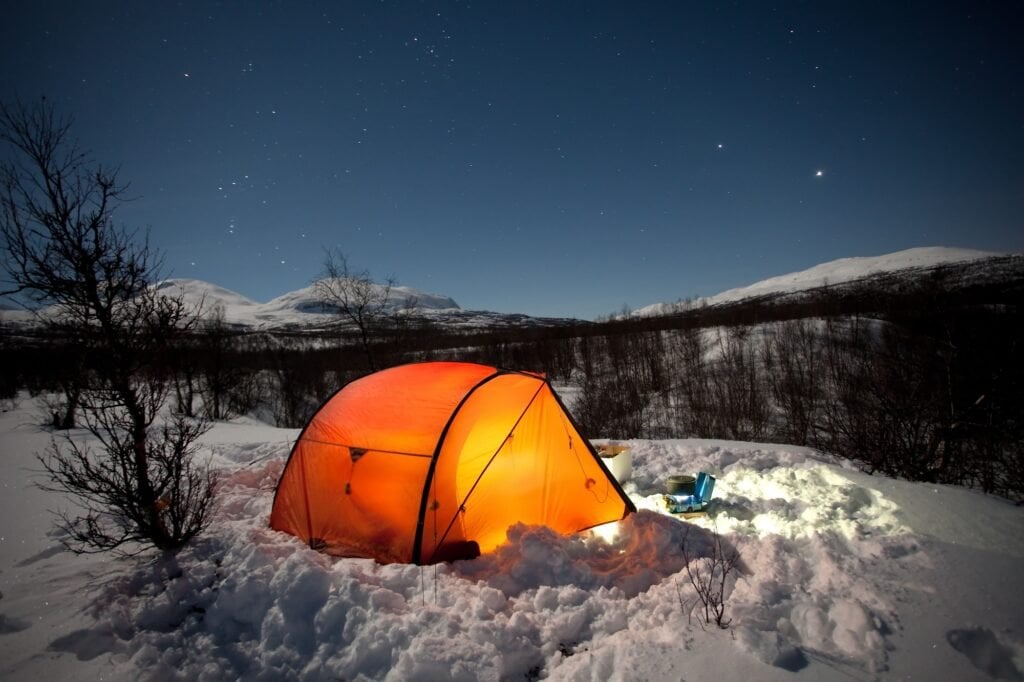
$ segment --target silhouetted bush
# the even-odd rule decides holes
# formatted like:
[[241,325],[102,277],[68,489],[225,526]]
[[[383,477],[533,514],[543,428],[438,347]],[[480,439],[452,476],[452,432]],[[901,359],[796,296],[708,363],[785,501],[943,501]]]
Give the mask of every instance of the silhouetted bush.
[[772,401],[778,413],[773,425],[773,437],[793,444],[817,446],[819,440],[817,433],[825,390],[822,351],[822,336],[820,326],[814,320],[798,319],[775,324],[769,331],[763,350],[765,373],[770,389]]

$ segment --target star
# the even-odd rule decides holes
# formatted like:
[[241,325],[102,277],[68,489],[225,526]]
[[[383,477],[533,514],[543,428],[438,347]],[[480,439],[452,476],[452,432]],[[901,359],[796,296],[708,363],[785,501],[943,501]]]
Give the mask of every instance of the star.
[[824,176],[824,171],[820,169],[815,171],[815,177],[819,177],[819,178]]

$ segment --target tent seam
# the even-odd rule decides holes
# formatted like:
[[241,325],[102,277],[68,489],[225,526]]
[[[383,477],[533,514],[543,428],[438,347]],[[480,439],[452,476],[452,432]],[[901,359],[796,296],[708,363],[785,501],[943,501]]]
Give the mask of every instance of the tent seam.
[[302,438],[306,442],[329,446],[365,450],[367,453],[372,452],[386,454],[424,458],[432,457],[432,454],[385,450],[368,446],[360,446],[338,442],[326,441],[310,438]]
[[537,378],[541,382],[537,390],[528,402],[519,416],[486,464],[482,469],[466,495],[460,503],[441,537],[442,542],[447,536],[459,515],[472,495],[483,476],[489,468],[498,455],[504,448],[510,437],[515,431],[518,426],[543,389],[545,385],[544,381]]
[[578,434],[584,446],[594,459],[618,493],[624,504],[623,518],[637,511],[636,506],[625,492],[620,484],[596,452],[589,440],[583,433],[579,425],[568,410],[558,394],[554,389],[549,380],[544,379],[550,389],[553,396],[567,418],[569,423]]
[[421,497],[420,508],[417,519],[417,523],[412,554],[412,563],[421,565],[422,555],[423,531],[430,492],[434,479],[437,461],[451,426],[462,408],[473,394],[481,387],[496,378],[509,372],[493,367],[494,371],[469,389],[453,410],[441,432],[429,465]]

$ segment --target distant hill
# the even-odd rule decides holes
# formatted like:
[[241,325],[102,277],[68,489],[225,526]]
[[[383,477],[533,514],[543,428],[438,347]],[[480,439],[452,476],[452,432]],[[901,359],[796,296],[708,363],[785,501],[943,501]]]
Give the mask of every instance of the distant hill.
[[[283,294],[265,303],[256,302],[238,293],[204,281],[192,279],[169,279],[157,286],[169,293],[181,293],[190,305],[202,305],[203,310],[210,311],[219,308],[223,310],[226,323],[233,326],[263,329],[309,327],[320,327],[333,321],[332,308],[316,296],[314,285]],[[388,308],[395,313],[414,304],[418,313],[424,314],[428,311],[448,311],[461,310],[456,302],[449,297],[420,291],[412,288],[395,286],[389,291]]]
[[[991,293],[1024,290],[1024,256],[945,247],[919,247],[881,256],[844,258],[701,298],[649,305],[631,313],[632,318],[666,318],[704,316],[702,311],[719,311],[702,324],[717,324],[728,312],[759,306],[799,305],[807,308],[809,303],[827,298],[843,301],[833,313],[850,312],[864,296],[903,296],[939,276],[944,290],[969,292],[976,302],[993,303]],[[330,306],[316,296],[314,285],[284,294],[262,304],[216,284],[194,279],[167,279],[156,286],[170,294],[181,293],[187,302],[208,312],[221,308],[227,324],[241,331],[318,332],[339,324]],[[591,324],[580,320],[563,318],[540,318],[522,314],[464,310],[451,297],[397,285],[390,290],[388,308],[398,316],[415,304],[412,314],[435,325],[455,330],[489,328],[528,328]],[[4,324],[24,328],[34,326],[34,314],[24,310],[3,310],[1,318]]]
[[[206,312],[222,307],[227,324],[238,328],[267,331],[314,331],[338,324],[331,305],[317,296],[314,285],[283,294],[265,303],[259,303],[235,292],[204,281],[192,279],[168,279],[158,286],[164,290],[181,292],[191,305],[201,305]],[[403,286],[393,286],[388,293],[387,311],[396,315],[411,314],[439,325],[452,327],[535,326],[549,326],[575,321],[556,318],[539,318],[526,315],[464,310],[451,297]]]
[[977,250],[943,247],[920,247],[874,257],[853,257],[827,262],[802,271],[774,277],[745,286],[728,290],[713,296],[669,303],[655,303],[632,312],[634,316],[652,316],[671,315],[703,307],[711,307],[757,300],[777,300],[819,293],[825,289],[840,289],[853,285],[883,286],[887,282],[916,278],[938,270],[960,270],[983,271],[991,264],[994,277],[1001,262],[1008,261],[1020,263],[1023,257]]

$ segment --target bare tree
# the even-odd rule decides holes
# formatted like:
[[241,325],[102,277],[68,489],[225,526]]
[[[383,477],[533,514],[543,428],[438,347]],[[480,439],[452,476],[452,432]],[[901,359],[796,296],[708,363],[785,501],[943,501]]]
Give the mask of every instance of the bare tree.
[[347,255],[338,249],[325,248],[324,268],[320,278],[314,284],[314,294],[337,314],[341,322],[355,326],[370,371],[377,371],[373,348],[374,336],[386,326],[389,320],[387,308],[394,281],[391,277],[379,284],[374,282],[368,270],[357,270],[350,266]]
[[46,457],[39,457],[48,476],[47,488],[77,495],[82,514],[63,518],[70,546],[78,552],[117,549],[127,542],[142,541],[163,550],[175,550],[203,530],[209,519],[215,487],[214,475],[194,463],[195,445],[206,424],[182,419],[168,424],[157,422],[170,387],[168,355],[174,344],[198,319],[180,297],[168,297],[154,286],[162,262],[145,237],[114,224],[114,211],[124,199],[125,186],[118,183],[117,172],[97,164],[70,138],[71,119],[59,116],[45,98],[33,104],[0,104],[0,139],[13,151],[1,168],[0,232],[6,293],[19,294],[46,308],[38,316],[43,325],[80,348],[87,371],[78,402],[83,424],[103,447],[99,454],[71,440],[55,441]]

